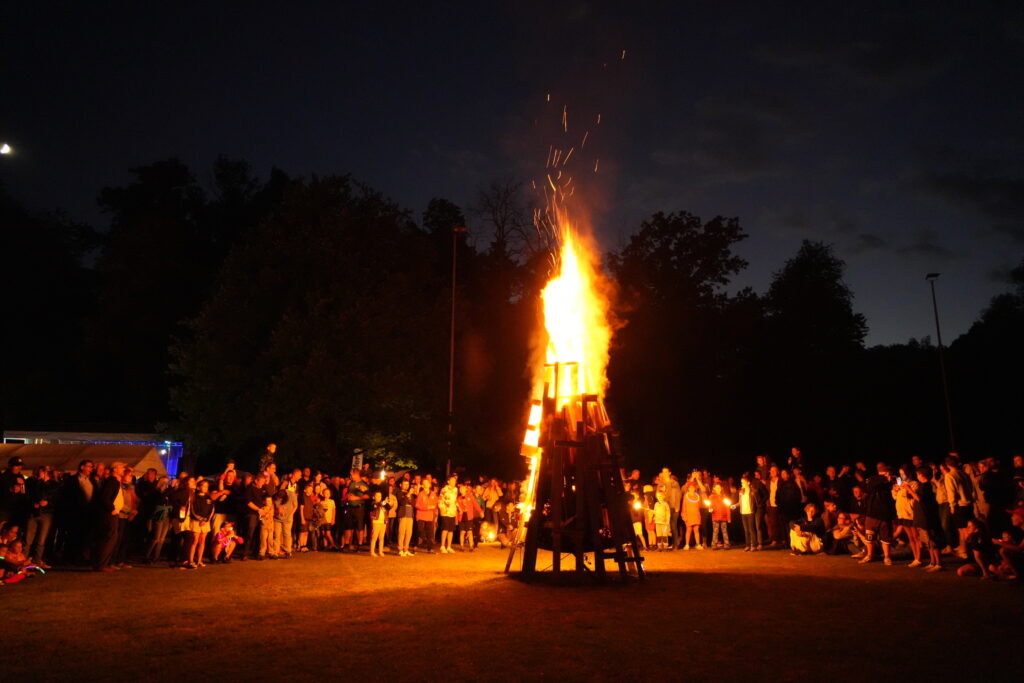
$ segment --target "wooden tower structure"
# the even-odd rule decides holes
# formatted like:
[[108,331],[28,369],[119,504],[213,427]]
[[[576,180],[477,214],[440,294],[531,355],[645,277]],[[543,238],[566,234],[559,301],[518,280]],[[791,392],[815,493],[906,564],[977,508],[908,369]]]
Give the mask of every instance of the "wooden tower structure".
[[529,473],[522,494],[520,522],[512,540],[505,571],[510,572],[517,552],[522,551],[521,572],[527,577],[536,573],[538,549],[549,549],[552,554],[551,572],[561,573],[564,555],[575,558],[574,570],[578,575],[591,574],[600,581],[607,577],[606,560],[614,561],[622,578],[633,576],[643,580],[645,572],[629,511],[630,495],[624,490],[620,459],[614,448],[611,425],[602,400],[597,394],[577,394],[579,366],[576,362],[556,363],[545,365],[542,395],[532,401],[521,454],[528,459]]

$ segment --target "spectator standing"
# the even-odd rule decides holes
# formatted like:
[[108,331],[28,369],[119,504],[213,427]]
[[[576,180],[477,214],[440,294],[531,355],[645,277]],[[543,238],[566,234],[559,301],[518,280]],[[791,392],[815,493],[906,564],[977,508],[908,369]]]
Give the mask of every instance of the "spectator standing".
[[128,556],[133,540],[131,532],[134,528],[133,524],[139,512],[139,502],[135,489],[134,478],[130,471],[126,471],[122,478],[123,505],[118,515],[118,540],[113,561],[118,569],[132,568],[128,561]]
[[353,541],[354,536],[356,540],[355,543],[361,544],[365,534],[365,519],[366,503],[369,498],[369,486],[358,469],[352,469],[351,474],[351,480],[348,485],[346,510],[347,514],[342,546],[354,552],[358,550]]
[[482,518],[483,512],[474,493],[467,484],[459,485],[459,495],[456,502],[457,514],[457,522],[460,534],[460,546],[462,550],[472,552],[475,548],[473,533],[474,527],[474,521]]
[[877,466],[877,475],[871,477],[865,482],[866,500],[864,531],[866,546],[865,555],[859,562],[864,563],[872,561],[875,547],[881,544],[885,565],[892,565],[891,553],[892,525],[896,513],[892,493],[891,472],[887,464],[880,462]]
[[957,530],[958,544],[956,550],[957,555],[964,559],[968,559],[968,551],[966,545],[966,539],[968,534],[967,521],[973,517],[973,508],[975,500],[974,488],[969,476],[961,469],[960,460],[956,455],[951,455],[945,460],[946,470],[944,480],[947,500],[953,524]]
[[453,553],[452,543],[456,526],[457,508],[457,501],[459,493],[456,483],[458,478],[454,475],[447,478],[447,483],[441,490],[438,497],[438,511],[440,519],[441,539],[441,554]]
[[27,522],[25,540],[25,548],[36,565],[44,569],[49,569],[50,565],[46,564],[43,557],[53,524],[55,505],[59,489],[59,485],[53,478],[49,470],[44,467],[39,467],[32,478],[28,480],[27,494],[30,512]]
[[159,560],[167,534],[170,528],[170,518],[172,506],[168,496],[169,490],[169,479],[165,476],[158,479],[154,487],[150,489],[146,496],[148,501],[145,506],[149,511],[148,527],[150,532],[149,544],[145,556],[145,561],[149,563]]
[[397,546],[399,556],[412,556],[413,554],[410,549],[410,544],[412,537],[412,532],[416,516],[415,499],[410,490],[411,486],[410,480],[403,478],[399,484],[399,488],[396,496],[396,514],[398,527]]
[[436,521],[438,509],[438,495],[432,491],[432,481],[426,478],[422,481],[421,489],[416,498],[416,525],[419,542],[424,546],[426,553],[433,554],[433,549],[436,531]]
[[98,490],[94,496],[94,510],[96,525],[94,556],[94,570],[104,572],[114,571],[111,562],[116,545],[118,526],[117,519],[124,502],[121,480],[125,469],[124,463],[116,462],[111,465],[111,476],[104,478],[99,484]]

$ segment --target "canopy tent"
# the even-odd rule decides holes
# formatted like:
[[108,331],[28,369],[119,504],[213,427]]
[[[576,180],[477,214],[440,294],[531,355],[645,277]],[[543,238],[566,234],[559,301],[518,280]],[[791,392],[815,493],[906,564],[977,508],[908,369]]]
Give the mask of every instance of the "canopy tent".
[[68,472],[76,471],[80,462],[86,460],[109,465],[115,462],[124,462],[140,473],[152,467],[161,475],[166,475],[167,471],[160,457],[156,447],[140,445],[92,444],[0,444],[0,467],[6,467],[8,460],[16,455],[24,461],[23,473],[28,474],[38,466],[49,466],[53,469]]

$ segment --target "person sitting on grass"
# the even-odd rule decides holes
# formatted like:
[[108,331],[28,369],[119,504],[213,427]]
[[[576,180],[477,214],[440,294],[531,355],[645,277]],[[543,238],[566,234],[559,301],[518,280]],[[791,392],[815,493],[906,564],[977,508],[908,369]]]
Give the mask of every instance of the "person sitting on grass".
[[835,555],[852,553],[851,549],[855,547],[855,536],[853,523],[848,513],[840,512],[837,516],[835,525],[827,529],[826,544],[826,553],[830,555]]
[[790,531],[790,540],[791,554],[795,555],[814,554],[821,552],[823,545],[822,539],[825,533],[824,525],[821,519],[817,514],[817,506],[813,503],[809,503],[804,506],[804,517],[792,523]]
[[460,546],[463,551],[473,551],[475,547],[474,536],[474,521],[483,518],[483,511],[474,493],[467,484],[463,484],[459,486],[459,495],[457,501],[457,521],[460,534]]
[[1001,539],[993,539],[993,543],[998,547],[1000,560],[999,564],[994,564],[989,568],[1002,579],[1017,580],[1024,569],[1024,508],[1018,508],[1011,513],[1011,527],[1003,533]]
[[231,562],[231,556],[237,545],[245,543],[243,539],[235,534],[234,522],[225,522],[221,527],[215,536],[212,557],[212,561],[227,564]]
[[988,569],[997,557],[994,545],[985,524],[979,520],[972,518],[967,520],[965,528],[966,532],[964,540],[968,555],[967,562],[956,571],[960,577],[977,576],[985,580],[991,580],[996,576]]
[[16,574],[22,572],[29,563],[29,560],[24,553],[22,541],[16,539],[9,544],[2,547],[4,548],[1,552],[4,571],[8,574]]

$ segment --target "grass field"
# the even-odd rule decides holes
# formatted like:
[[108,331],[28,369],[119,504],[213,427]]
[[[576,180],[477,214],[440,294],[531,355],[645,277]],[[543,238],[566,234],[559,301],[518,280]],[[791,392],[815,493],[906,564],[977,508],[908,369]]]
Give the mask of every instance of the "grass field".
[[1014,648],[1022,633],[1024,593],[1020,586],[957,578],[953,572],[930,574],[904,566],[859,565],[847,557],[794,557],[782,551],[649,553],[647,582],[601,586],[527,584],[501,574],[506,553],[486,546],[471,554],[372,558],[365,554],[310,553],[287,561],[249,562],[184,571],[160,565],[104,574],[59,571],[0,589],[4,612],[0,666],[3,680],[307,680],[562,680],[611,681],[634,680],[1021,680]]

